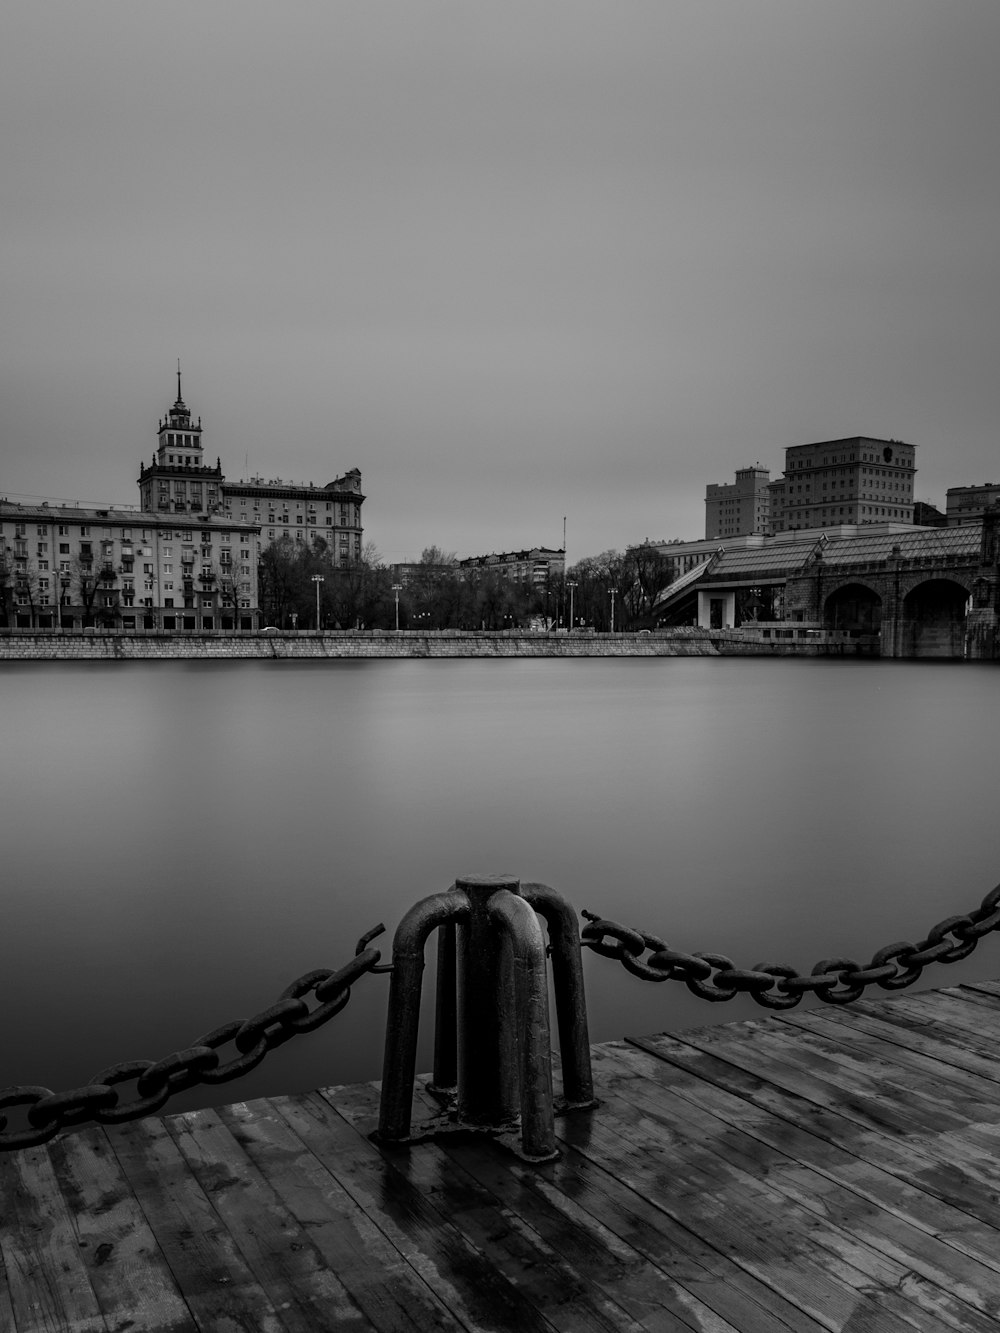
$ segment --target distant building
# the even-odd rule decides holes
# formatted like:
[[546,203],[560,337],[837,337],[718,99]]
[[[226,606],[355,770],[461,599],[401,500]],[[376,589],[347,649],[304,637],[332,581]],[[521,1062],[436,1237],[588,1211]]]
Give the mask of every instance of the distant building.
[[957,487],[949,488],[946,492],[946,521],[949,526],[980,522],[986,510],[1000,502],[1000,484],[987,483],[979,486]]
[[785,476],[769,484],[773,533],[848,524],[912,523],[915,464],[915,446],[896,440],[853,437],[786,448]]
[[223,514],[232,520],[259,524],[265,546],[285,535],[304,541],[320,537],[327,544],[336,565],[345,565],[361,557],[363,531],[360,511],[365,498],[361,491],[361,472],[355,468],[321,487],[259,477],[237,482],[225,480],[219,458],[213,467],[204,460],[201,419],[194,420],[182,397],[180,370],[177,371],[177,399],[158,427],[158,447],[150,465],[141,464],[138,484],[142,510],[160,514]]
[[456,568],[459,576],[464,577],[474,571],[493,572],[510,581],[541,586],[565,573],[565,551],[546,548],[532,548],[527,550],[470,557],[457,561]]
[[433,580],[454,576],[456,572],[456,562],[434,563],[423,561],[395,563],[390,568],[393,582],[405,587],[422,581]]
[[90,509],[46,504],[31,506],[0,501],[0,621],[12,627],[78,629],[93,625],[130,630],[248,630],[256,628],[258,609],[257,582],[260,536],[257,526],[206,513],[151,513],[119,509]]
[[362,551],[361,507],[365,498],[361,491],[361,472],[353,469],[322,487],[255,477],[246,482],[224,482],[224,514],[234,519],[242,519],[261,525],[264,546],[287,535],[298,541],[311,541],[318,538],[326,542],[335,565],[346,565],[360,559]]
[[769,470],[756,463],[754,466],[737,470],[733,484],[709,484],[706,488],[705,536],[707,540],[770,531],[770,513]]
[[946,515],[935,506],[925,501],[915,501],[913,508],[913,522],[915,526],[932,527],[946,526],[948,521]]

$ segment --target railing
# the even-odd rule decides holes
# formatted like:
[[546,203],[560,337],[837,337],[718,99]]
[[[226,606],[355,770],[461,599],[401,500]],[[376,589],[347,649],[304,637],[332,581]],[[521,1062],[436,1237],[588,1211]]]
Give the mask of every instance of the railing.
[[[783,963],[763,963],[741,970],[726,955],[677,951],[660,938],[585,911],[582,934],[573,908],[548,886],[507,877],[469,877],[413,906],[396,929],[392,965],[380,965],[381,954],[369,944],[385,927],[377,925],[358,941],[354,958],[338,971],[322,969],[304,974],[283,991],[276,1002],[248,1019],[228,1022],[159,1061],[128,1061],[104,1069],[85,1085],[62,1093],[27,1084],[0,1090],[0,1151],[39,1146],[63,1131],[91,1122],[111,1125],[157,1113],[174,1094],[199,1085],[223,1084],[252,1070],[274,1048],[329,1021],[347,1006],[353,984],[367,973],[391,972],[378,1141],[391,1147],[459,1131],[491,1134],[530,1162],[545,1161],[557,1156],[554,1115],[594,1107],[581,948],[619,961],[634,977],[653,982],[680,980],[699,997],[719,1003],[745,993],[762,1006],[777,1010],[793,1009],[808,993],[833,1006],[856,1002],[872,984],[890,992],[913,985],[930,963],[952,963],[969,956],[982,938],[1000,928],[1000,884],[974,910],[939,921],[919,943],[898,942],[877,950],[866,966],[845,958],[823,959],[806,975]],[[416,1127],[411,1123],[425,945],[434,931],[438,937],[433,1079],[428,1088],[441,1111]],[[548,1005],[547,958],[551,969],[562,1061],[563,1097],[553,1096]],[[20,1108],[21,1127],[9,1127],[9,1109]],[[229,1043],[235,1050],[225,1061],[219,1051]],[[123,1100],[123,1087],[131,1084],[135,1095]]]

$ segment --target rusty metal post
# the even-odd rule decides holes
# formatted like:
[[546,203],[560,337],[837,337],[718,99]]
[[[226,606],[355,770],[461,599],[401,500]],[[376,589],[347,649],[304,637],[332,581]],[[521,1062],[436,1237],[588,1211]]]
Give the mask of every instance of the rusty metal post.
[[437,951],[435,1029],[433,1080],[428,1089],[437,1097],[452,1098],[457,1087],[457,1013],[456,926],[452,920],[438,928]]
[[509,877],[476,876],[457,880],[455,888],[467,900],[469,909],[458,930],[458,1119],[467,1125],[497,1128],[515,1123],[518,1111],[515,1006],[512,970],[501,949],[501,939],[488,912],[489,899],[501,889],[519,897],[519,880]]
[[549,934],[554,995],[562,1063],[563,1103],[567,1109],[583,1109],[595,1105],[590,1053],[590,1045],[578,921],[576,913],[564,899],[547,885],[532,882],[521,884],[521,896],[545,919]]
[[[540,883],[521,886],[514,876],[460,878],[449,892],[432,895],[408,911],[394,937],[378,1140],[399,1145],[457,1130],[492,1133],[530,1161],[547,1161],[556,1155],[545,942],[537,914],[544,917],[549,933],[564,1072],[564,1111],[594,1106],[580,948],[575,913],[555,892]],[[411,1130],[418,1028],[425,944],[432,930],[439,930],[433,1092],[448,1105],[447,1110]],[[513,1141],[520,1120],[520,1149]]]
[[468,901],[464,894],[451,891],[430,896],[418,903],[406,914],[396,930],[393,943],[393,969],[390,986],[378,1137],[387,1142],[401,1142],[409,1139],[413,1089],[416,1071],[416,1055],[425,943],[431,931],[446,922],[461,920],[468,912]]
[[489,899],[489,916],[505,927],[502,937],[504,966],[512,972],[515,1003],[514,1012],[506,1017],[506,1026],[515,1025],[514,1035],[518,1058],[522,1152],[533,1160],[549,1160],[557,1155],[555,1128],[544,941],[535,912],[523,898],[502,889]]

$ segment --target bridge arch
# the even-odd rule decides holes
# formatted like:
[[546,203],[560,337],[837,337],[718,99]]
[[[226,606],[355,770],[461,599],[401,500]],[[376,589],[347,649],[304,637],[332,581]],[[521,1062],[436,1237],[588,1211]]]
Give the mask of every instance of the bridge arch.
[[903,597],[900,610],[901,615],[902,645],[906,656],[921,656],[963,657],[964,645],[968,605],[970,597],[969,589],[955,579],[932,577],[913,586]]
[[838,587],[826,597],[823,609],[824,625],[828,628],[871,634],[879,632],[882,614],[882,597],[868,585],[858,582],[848,582]]

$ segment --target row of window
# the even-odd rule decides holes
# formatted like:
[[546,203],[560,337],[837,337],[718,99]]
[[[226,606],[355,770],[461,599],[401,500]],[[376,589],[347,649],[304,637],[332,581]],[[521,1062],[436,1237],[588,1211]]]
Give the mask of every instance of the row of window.
[[[823,458],[822,463],[810,458],[788,460],[788,470],[827,466],[833,466],[843,463],[852,463],[856,461],[856,454],[852,454],[829,458]],[[913,459],[898,456],[893,460],[897,468],[913,469]],[[860,462],[874,462],[879,461],[877,455],[872,453],[862,453]],[[885,461],[890,461],[889,457],[885,457]]]

